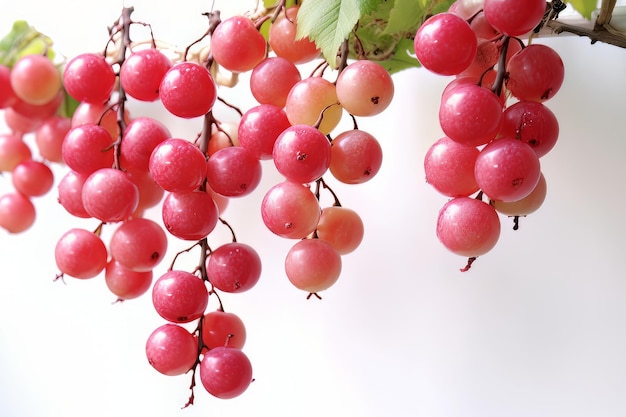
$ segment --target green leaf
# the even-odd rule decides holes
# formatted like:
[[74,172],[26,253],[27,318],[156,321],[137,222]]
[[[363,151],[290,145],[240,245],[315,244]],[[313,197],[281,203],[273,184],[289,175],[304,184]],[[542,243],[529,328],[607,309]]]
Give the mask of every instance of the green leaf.
[[10,67],[12,67],[19,58],[28,54],[41,54],[45,52],[50,59],[53,59],[54,54],[51,48],[52,42],[49,38],[38,31],[23,20],[14,21],[11,31],[0,40],[0,64]]
[[347,38],[361,16],[362,7],[366,9],[371,7],[371,0],[308,0],[301,5],[297,16],[297,38],[308,37],[315,42],[326,60],[332,68],[337,68],[337,55],[341,45]]
[[578,12],[587,19],[591,20],[591,15],[593,11],[597,8],[597,0],[572,0],[567,2]]
[[395,0],[393,9],[392,9],[386,26],[383,32],[388,34],[393,33],[410,31],[417,28],[422,19],[423,11],[423,6],[414,0]]
[[407,69],[418,67],[421,65],[414,55],[414,44],[412,40],[404,38],[400,40],[396,46],[394,54],[387,60],[379,61],[380,64],[391,74]]

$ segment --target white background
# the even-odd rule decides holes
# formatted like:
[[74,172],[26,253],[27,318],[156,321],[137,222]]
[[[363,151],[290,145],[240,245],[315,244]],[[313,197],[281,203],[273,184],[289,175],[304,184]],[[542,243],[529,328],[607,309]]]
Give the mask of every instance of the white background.
[[[0,230],[0,415],[8,417],[141,416],[269,416],[580,417],[616,417],[626,415],[626,277],[625,268],[626,100],[626,50],[571,36],[538,40],[555,48],[565,61],[566,79],[560,92],[547,103],[560,120],[561,134],[556,148],[541,160],[549,191],[543,208],[521,221],[521,229],[513,232],[510,219],[503,219],[503,233],[495,250],[478,259],[469,273],[458,272],[466,260],[448,253],[435,238],[436,213],[447,200],[425,184],[422,163],[427,148],[442,135],[437,120],[438,97],[449,79],[416,69],[396,74],[396,96],[389,110],[371,120],[360,119],[360,127],[379,137],[386,158],[378,176],[369,183],[351,187],[330,182],[344,205],[360,212],[366,227],[365,241],[357,251],[344,257],[343,275],[333,288],[323,293],[323,300],[308,299],[289,284],[282,269],[284,256],[293,242],[276,237],[263,227],[258,207],[265,191],[280,179],[269,164],[264,164],[264,181],[251,196],[232,202],[224,216],[236,230],[239,241],[253,245],[263,257],[264,271],[258,286],[246,293],[222,297],[227,311],[237,312],[247,325],[248,340],[244,349],[253,363],[255,383],[237,400],[217,400],[196,386],[196,405],[181,411],[189,395],[189,376],[165,377],[149,367],[143,348],[148,334],[163,322],[153,310],[149,296],[117,305],[100,277],[86,281],[52,282],[57,271],[52,254],[56,239],[71,226],[94,228],[98,223],[70,218],[56,202],[55,192],[35,200],[39,220],[26,234],[14,236]],[[109,26],[120,13],[122,2],[31,1],[5,3],[0,14],[0,32],[7,32],[14,19],[24,18],[55,40],[55,49],[70,57],[80,52],[103,50]],[[209,2],[153,2],[136,0],[134,19],[152,23],[156,37],[183,46],[204,33]],[[192,139],[200,129],[200,120],[176,121],[156,106],[135,108],[134,114],[160,114],[174,134]],[[221,93],[244,110],[252,105],[245,80],[234,90]],[[216,9],[251,9],[255,1],[217,1]],[[189,245],[171,242],[169,259],[157,268],[156,275],[164,271],[175,251]],[[220,227],[210,239],[213,246],[228,237]],[[9,176],[0,177],[0,191],[10,190]],[[197,258],[194,252],[182,259],[192,268]],[[148,213],[158,220],[158,210]]]

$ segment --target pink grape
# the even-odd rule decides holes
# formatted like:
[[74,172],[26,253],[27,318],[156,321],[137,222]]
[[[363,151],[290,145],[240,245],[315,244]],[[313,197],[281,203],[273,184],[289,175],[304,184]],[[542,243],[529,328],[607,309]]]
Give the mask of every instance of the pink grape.
[[170,376],[182,375],[191,369],[196,361],[198,351],[196,340],[192,334],[184,328],[179,325],[171,323],[167,323],[155,329],[148,337],[145,348],[146,354],[148,361],[152,367],[162,374]]
[[16,166],[13,171],[11,179],[15,189],[23,194],[31,197],[42,196],[49,192],[53,186],[54,180],[54,174],[47,164],[38,161],[30,160],[25,160]]
[[31,159],[32,155],[30,148],[19,136],[7,133],[5,134],[0,134],[0,172],[4,171],[9,172],[13,170],[16,166],[24,161]]
[[40,125],[44,121],[57,113],[64,99],[64,91],[58,90],[56,94],[48,101],[41,104],[35,104],[29,103],[19,98],[11,107],[14,111]]
[[492,26],[502,34],[515,37],[523,35],[529,32],[539,24],[546,11],[546,4],[545,0],[529,0],[522,2],[514,0],[484,0],[484,6],[483,6],[485,17],[491,26]]
[[88,218],[92,217],[85,209],[82,200],[82,190],[84,183],[88,176],[88,175],[78,173],[74,171],[70,170],[61,179],[57,187],[58,193],[58,201],[68,213],[76,217],[83,218]]
[[[120,127],[117,119],[118,105],[113,103],[95,103],[81,102],[73,113],[72,117],[71,126],[74,127],[84,124],[96,124],[104,128],[111,136],[111,141],[115,141],[121,136]],[[130,114],[126,106],[124,114],[124,122],[128,125],[130,122]]]
[[467,197],[458,197],[450,200],[443,206],[439,213],[436,228],[437,237],[445,247],[453,253],[461,256],[476,257],[483,255],[492,249],[499,239],[501,226],[498,215],[492,206],[478,199]]
[[71,119],[61,116],[52,116],[42,123],[36,131],[35,134],[35,142],[40,155],[45,159],[51,162],[63,163],[62,150],[62,145],[65,137],[71,127]]
[[418,60],[427,70],[440,75],[456,75],[467,69],[474,59],[477,49],[477,39],[469,24],[462,18],[449,12],[445,12],[431,16],[419,28],[414,39],[414,48]]
[[71,128],[68,132],[62,144],[62,156],[65,163],[70,169],[83,174],[90,174],[99,169],[112,167],[114,159],[112,138],[108,131],[99,125],[88,123]]
[[302,79],[301,75],[297,67],[290,61],[285,58],[279,57],[268,57],[255,66],[250,75],[250,90],[255,99],[261,104],[270,104],[281,108],[285,106],[288,94],[292,87]]
[[159,97],[159,90],[160,84],[164,76],[173,65],[171,60],[162,52],[155,48],[149,48],[134,51],[126,58],[121,66],[119,78],[124,91],[130,96],[138,100],[150,102],[157,100]]
[[441,101],[439,111],[439,119],[442,130],[450,138],[465,145],[476,146],[484,145],[495,137],[499,130],[502,122],[503,105],[498,97],[489,89],[473,84],[462,84],[446,92]]
[[206,191],[196,191],[184,193],[168,193],[162,205],[162,215],[163,223],[168,231],[173,235],[181,239],[194,241],[202,239],[208,235],[216,226],[218,219],[218,209],[212,197]]
[[233,313],[220,310],[215,310],[205,314],[203,318],[201,336],[204,344],[206,348],[211,349],[222,346],[229,346],[227,347],[242,349],[245,343],[247,336],[245,325],[239,316]]
[[105,269],[105,282],[109,290],[120,300],[128,300],[138,298],[147,292],[152,284],[153,274],[153,270],[145,271],[134,271],[127,268],[114,259],[110,259]]
[[11,81],[11,85],[15,94],[21,99],[31,104],[38,105],[44,104],[55,98],[61,88],[62,84],[61,75],[52,61],[45,56],[37,54],[33,54],[20,57],[12,68],[10,77]]
[[539,158],[548,153],[555,145],[557,141],[559,133],[559,126],[557,118],[551,110],[542,103],[531,101],[519,101],[506,108],[503,115],[503,123],[499,135],[513,137],[519,139],[529,144],[536,153]]
[[150,117],[137,117],[127,124],[120,147],[120,163],[125,170],[135,172],[144,172],[149,170],[149,163],[151,155],[155,147],[164,141],[171,138],[170,130],[162,123],[157,120]]
[[268,42],[272,51],[279,57],[283,57],[295,64],[301,64],[309,62],[316,58],[320,55],[320,51],[317,47],[316,43],[307,37],[296,39],[297,25],[297,14],[299,10],[299,6],[293,6],[286,9],[284,14],[281,14],[272,24],[269,29],[269,37]]
[[163,259],[167,250],[168,244],[167,237],[163,229],[158,223],[146,218],[133,218],[122,223],[114,232],[109,243],[110,253],[113,258],[123,266],[133,271],[145,272],[154,269]]
[[157,145],[154,148],[149,159],[149,170],[152,177],[157,184],[167,191],[176,192],[190,192],[197,189],[204,182],[206,175],[206,160],[204,155],[197,146],[184,139],[175,138],[171,138],[162,141]]
[[321,116],[321,122],[318,128],[324,134],[330,133],[339,123],[343,113],[343,109],[339,103],[337,96],[335,85],[329,81],[319,76],[314,76],[303,79],[294,85],[288,94],[285,106],[286,113],[289,120],[292,125],[305,124],[315,126]]
[[206,391],[217,398],[226,399],[234,398],[242,394],[248,387],[252,381],[252,374],[253,374],[251,362],[242,350],[232,347],[224,347],[220,346],[212,349],[205,353],[200,364],[200,379]]
[[528,100],[532,101],[543,102],[551,98],[559,91],[564,79],[564,65],[558,53],[553,49],[545,45],[539,44],[531,44],[512,56],[507,65],[508,76],[506,80],[506,86],[510,93],[519,100]]
[[108,255],[106,247],[101,238],[92,232],[79,228],[72,228],[63,234],[59,239],[55,247],[55,259],[57,266],[62,273],[78,279],[87,279],[95,277],[105,269]]
[[111,168],[102,168],[89,175],[85,181],[82,188],[82,200],[85,210],[93,217],[105,222],[116,222],[125,220],[131,216],[137,207],[139,195],[137,187],[129,178],[125,172]]
[[476,34],[479,39],[490,40],[494,40],[500,36],[501,36],[500,32],[493,27],[488,21],[485,16],[484,11],[479,11],[472,19],[470,25],[472,29]]
[[477,158],[474,173],[478,186],[490,199],[507,202],[516,201],[525,197],[535,188],[541,174],[539,159],[534,151],[528,144],[517,139],[509,138],[500,138],[490,143],[483,148]]
[[69,61],[65,67],[63,74],[63,82],[68,94],[79,102],[102,103],[108,100],[114,87],[116,77],[111,65],[107,62],[103,56],[93,53],[83,53],[76,56]]
[[210,157],[206,163],[206,173],[207,181],[213,191],[224,196],[231,197],[241,197],[249,194],[255,190],[260,182],[262,174],[262,167],[260,162],[250,151],[240,146],[234,146],[221,149],[216,152]]
[[364,225],[362,220],[356,211],[345,207],[331,206],[323,209],[316,230],[318,238],[328,242],[341,256],[352,252],[358,248],[362,241],[364,236]]
[[192,118],[203,116],[211,110],[217,98],[217,88],[216,84],[207,68],[199,64],[188,61],[184,61],[176,64],[171,67],[164,76],[159,87],[159,94],[161,101],[166,109],[174,115],[183,118]]
[[10,79],[11,77],[11,69],[5,65],[0,64],[0,109],[10,108],[17,100],[17,96],[13,90]]
[[214,287],[222,291],[232,293],[238,293],[248,291],[257,284],[261,274],[261,259],[257,252],[249,245],[237,242],[230,242],[222,245],[213,251],[209,257],[206,267],[208,276],[211,283]]
[[347,184],[360,184],[368,181],[375,177],[381,168],[383,157],[381,145],[375,137],[365,131],[357,129],[353,129],[341,133],[334,138],[331,144],[331,157],[329,169],[333,176],[338,180]]
[[261,208],[262,219],[267,228],[278,236],[293,239],[301,239],[312,233],[315,229],[318,223],[320,215],[320,209],[319,202],[309,188],[301,184],[289,181],[284,181],[273,186],[266,193],[262,201]]
[[3,110],[2,115],[4,118],[4,122],[11,132],[20,136],[36,131],[36,129],[40,127],[43,121],[37,118],[32,118],[23,115],[18,112],[12,107]]
[[387,108],[393,99],[394,93],[394,85],[393,80],[387,70],[381,65],[373,61],[365,60],[359,60],[349,64],[339,75],[336,82],[336,91],[338,99],[343,108],[351,114],[355,116],[373,116],[379,114]]
[[238,124],[234,122],[218,122],[218,124],[212,126],[212,127],[206,154],[210,156],[222,148],[234,146],[239,146],[240,143],[238,137]]
[[341,255],[335,250],[331,244],[324,240],[318,239],[304,239],[297,242],[289,251],[286,256],[285,263],[285,271],[290,282],[298,289],[311,293],[316,293],[327,289],[333,285],[338,279],[340,275],[342,267]]
[[169,270],[158,278],[153,286],[152,293],[152,299],[154,307],[158,314],[166,320],[176,323],[186,323],[201,318],[208,303],[209,293],[203,280],[194,274],[180,270]]
[[29,229],[34,223],[36,217],[36,213],[34,205],[28,197],[18,192],[10,192],[0,196],[0,227],[6,230],[10,233],[20,233]]
[[317,180],[328,170],[331,160],[331,144],[326,136],[314,127],[306,125],[294,125],[284,130],[279,136],[274,144],[273,155],[274,164],[279,172],[289,180],[302,183],[308,183]]
[[547,195],[547,184],[544,175],[542,174],[537,184],[531,193],[519,200],[512,202],[493,201],[494,208],[500,213],[510,216],[526,216],[538,210],[542,205]]
[[129,179],[137,186],[139,194],[138,205],[136,210],[142,210],[153,207],[161,202],[165,193],[165,192],[152,178],[148,172],[144,171],[145,172],[128,172]]
[[221,66],[230,71],[238,73],[250,71],[265,58],[267,50],[265,39],[257,29],[250,18],[242,16],[234,16],[222,21],[215,29],[211,37],[211,51],[216,62]]
[[447,137],[442,137],[431,146],[427,152],[424,159],[424,169],[426,176],[426,181],[439,192],[450,197],[468,196],[480,190],[474,176],[474,169],[477,158],[480,152],[478,148],[471,146],[461,144]]
[[284,131],[291,126],[286,114],[282,108],[269,104],[263,104],[250,108],[241,118],[238,128],[238,136],[240,145],[250,151],[256,158],[264,160],[271,159],[275,142],[279,135]]

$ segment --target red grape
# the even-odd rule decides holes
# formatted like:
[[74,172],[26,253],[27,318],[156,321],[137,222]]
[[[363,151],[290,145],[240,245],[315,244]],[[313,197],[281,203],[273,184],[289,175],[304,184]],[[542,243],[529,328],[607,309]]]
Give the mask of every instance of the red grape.
[[196,361],[198,351],[196,338],[188,331],[179,325],[171,323],[166,323],[153,331],[149,336],[147,340],[145,349],[147,358],[151,366],[164,375],[172,376],[181,375],[190,370]]
[[208,235],[216,226],[218,219],[218,209],[211,195],[204,191],[193,191],[195,192],[177,193],[169,193],[165,198],[162,207],[162,216],[163,222],[167,230],[173,235],[181,239],[194,241],[202,239]]
[[172,66],[171,60],[162,52],[155,48],[148,48],[134,51],[125,59],[121,67],[119,76],[121,84],[125,92],[130,96],[141,101],[156,101],[159,97],[159,90],[160,84],[164,76]]
[[301,239],[312,233],[317,225],[320,215],[320,209],[319,202],[309,188],[301,184],[289,181],[285,181],[275,185],[268,190],[263,199],[261,206],[261,212],[263,221],[270,231],[282,237],[294,239]]
[[305,183],[311,182],[320,178],[329,169],[331,158],[331,146],[327,137],[314,127],[306,125],[294,125],[284,130],[279,136],[274,144],[273,153],[273,157],[274,163],[278,171],[289,180],[296,182]]
[[92,278],[96,276],[106,268],[108,254],[106,247],[101,238],[92,232],[79,228],[72,228],[63,234],[57,242],[55,249],[55,258],[57,266],[62,273],[78,279],[85,279]]
[[484,254],[491,250],[498,241],[501,227],[498,215],[492,206],[478,199],[467,197],[457,197],[447,202],[439,212],[436,229],[437,237],[446,248],[457,255],[471,257],[476,257]]
[[212,285],[219,290],[231,293],[238,293],[247,291],[256,285],[261,275],[261,259],[256,251],[249,245],[237,242],[223,244],[212,252],[207,262],[207,274]]
[[394,84],[390,75],[384,67],[375,62],[367,60],[359,60],[349,64],[339,75],[336,82],[336,91],[339,102],[347,112],[355,116],[372,116],[380,113],[388,107],[392,100],[394,95]]
[[462,18],[454,14],[448,12],[437,14],[427,19],[419,28],[414,38],[414,47],[418,61],[427,69],[439,75],[456,75],[467,69],[474,59],[477,48],[477,38],[468,23]]
[[216,310],[205,314],[203,318],[201,335],[203,343],[209,350],[217,347],[224,346],[241,349],[245,343],[247,335],[245,326],[240,317],[233,313]]
[[105,269],[105,282],[109,290],[120,300],[129,300],[139,297],[147,292],[152,284],[153,274],[152,270],[146,271],[134,271],[127,268],[114,259],[110,259]]
[[477,158],[474,173],[478,186],[490,199],[507,202],[516,201],[525,197],[535,188],[541,174],[539,158],[530,146],[521,140],[510,138],[500,138],[490,143],[482,149]]
[[126,268],[135,271],[150,271],[162,261],[168,247],[167,237],[161,226],[157,223],[147,218],[134,218],[124,222],[114,231],[109,244],[111,256],[122,265]]
[[333,285],[338,279],[340,275],[342,267],[342,262],[340,254],[335,250],[331,244],[324,240],[318,239],[304,239],[299,241],[291,248],[286,256],[285,263],[285,271],[290,282],[298,289],[311,293],[316,293],[327,289]]
[[209,112],[212,108],[217,98],[217,87],[208,69],[199,64],[193,62],[185,61],[176,64],[169,69],[162,79],[159,88],[159,94],[161,101],[166,109],[174,115],[183,118],[192,118],[202,116]]
[[267,48],[265,39],[257,29],[253,21],[247,17],[241,16],[234,16],[222,21],[215,29],[211,37],[211,51],[216,62],[227,70],[234,72],[245,72],[251,70],[266,57]]
[[348,184],[360,184],[369,181],[377,174],[381,167],[383,158],[381,146],[374,136],[362,130],[356,129],[352,129],[341,133],[334,138],[331,144],[331,157],[329,169],[334,177],[341,182]]
[[28,197],[18,192],[10,192],[0,196],[0,227],[5,229],[10,233],[20,233],[25,231],[33,225],[35,220],[36,214],[34,205]]
[[93,53],[83,53],[71,59],[66,65],[63,74],[63,80],[64,86],[69,95],[78,101],[82,102],[97,103],[102,103],[108,100],[114,87],[116,77],[111,65],[107,62],[103,56]]
[[200,364],[200,379],[205,389],[212,395],[218,398],[224,399],[228,399],[236,397],[242,394],[248,387],[252,380],[252,367],[250,361],[243,351],[237,348],[220,346],[212,349],[205,353]]
[[166,320],[177,323],[186,323],[201,318],[208,303],[209,293],[203,280],[194,274],[185,271],[177,270],[169,270],[158,278],[154,284],[152,291],[152,299],[154,307],[159,315]]

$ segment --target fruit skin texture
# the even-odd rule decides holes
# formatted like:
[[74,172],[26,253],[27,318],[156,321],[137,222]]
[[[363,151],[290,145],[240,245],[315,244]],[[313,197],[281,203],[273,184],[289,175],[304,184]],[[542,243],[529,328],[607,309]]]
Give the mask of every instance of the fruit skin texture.
[[152,299],[154,307],[158,314],[166,320],[176,323],[188,323],[201,317],[208,303],[209,293],[203,280],[197,276],[189,272],[178,270],[170,270],[157,279],[153,287],[152,294]]
[[386,109],[392,101],[394,93],[394,86],[393,81],[389,73],[379,64],[375,62],[366,60],[359,60],[348,65],[339,75],[336,84],[337,98],[346,111],[355,116],[362,116],[367,117],[377,115]]
[[536,27],[543,17],[546,10],[546,4],[545,0],[485,0],[483,8],[486,20],[497,30],[502,34],[514,37],[524,35]]
[[536,186],[541,175],[539,159],[533,149],[526,143],[520,140],[511,138],[501,138],[490,143],[482,149],[476,160],[474,175],[481,190],[491,199],[506,202],[517,201],[527,196]]
[[64,233],[58,241],[55,248],[55,259],[59,270],[63,273],[78,279],[86,279],[95,277],[106,267],[108,254],[105,244],[98,236],[91,232],[84,229],[77,228],[73,228]]
[[264,38],[256,28],[252,20],[243,16],[233,16],[221,22],[216,28],[211,37],[211,51],[216,62],[228,70],[236,73],[245,72],[251,70],[265,58],[267,49],[266,42]]
[[531,44],[512,56],[507,66],[508,73],[508,77],[506,81],[506,86],[510,93],[519,100],[527,100],[539,102],[543,102],[554,96],[560,89],[564,79],[564,65],[558,53],[548,46],[540,44]]
[[217,87],[209,71],[204,67],[193,62],[184,61],[176,64],[170,68],[161,81],[159,88],[159,96],[166,109],[172,114],[182,118],[192,118],[205,115],[213,106],[217,98]]
[[427,69],[439,75],[453,75],[458,74],[467,69],[474,59],[477,49],[477,38],[468,23],[457,15],[448,12],[435,15],[426,20],[416,33],[414,45],[418,61]]
[[107,101],[114,87],[116,77],[112,68],[102,56],[92,53],[84,53],[73,58],[69,61],[64,70],[63,77],[64,86],[70,96],[80,102],[101,103]]
[[493,207],[478,199],[467,197],[458,197],[449,201],[442,207],[437,221],[436,232],[437,236],[443,245],[453,253],[462,256],[475,257],[485,254],[495,246],[499,238],[500,232],[500,221],[497,213]]
[[171,323],[167,323],[154,330],[150,335],[146,343],[146,354],[148,361],[156,370],[165,375],[172,376],[181,375],[189,371],[194,364],[197,356],[197,344],[195,339],[192,334],[182,327]]
[[248,387],[252,381],[252,367],[250,361],[246,355],[239,349],[231,347],[216,347],[206,352],[202,360],[200,366],[200,379],[205,389],[214,396],[223,399],[228,399],[236,397],[242,394]]

